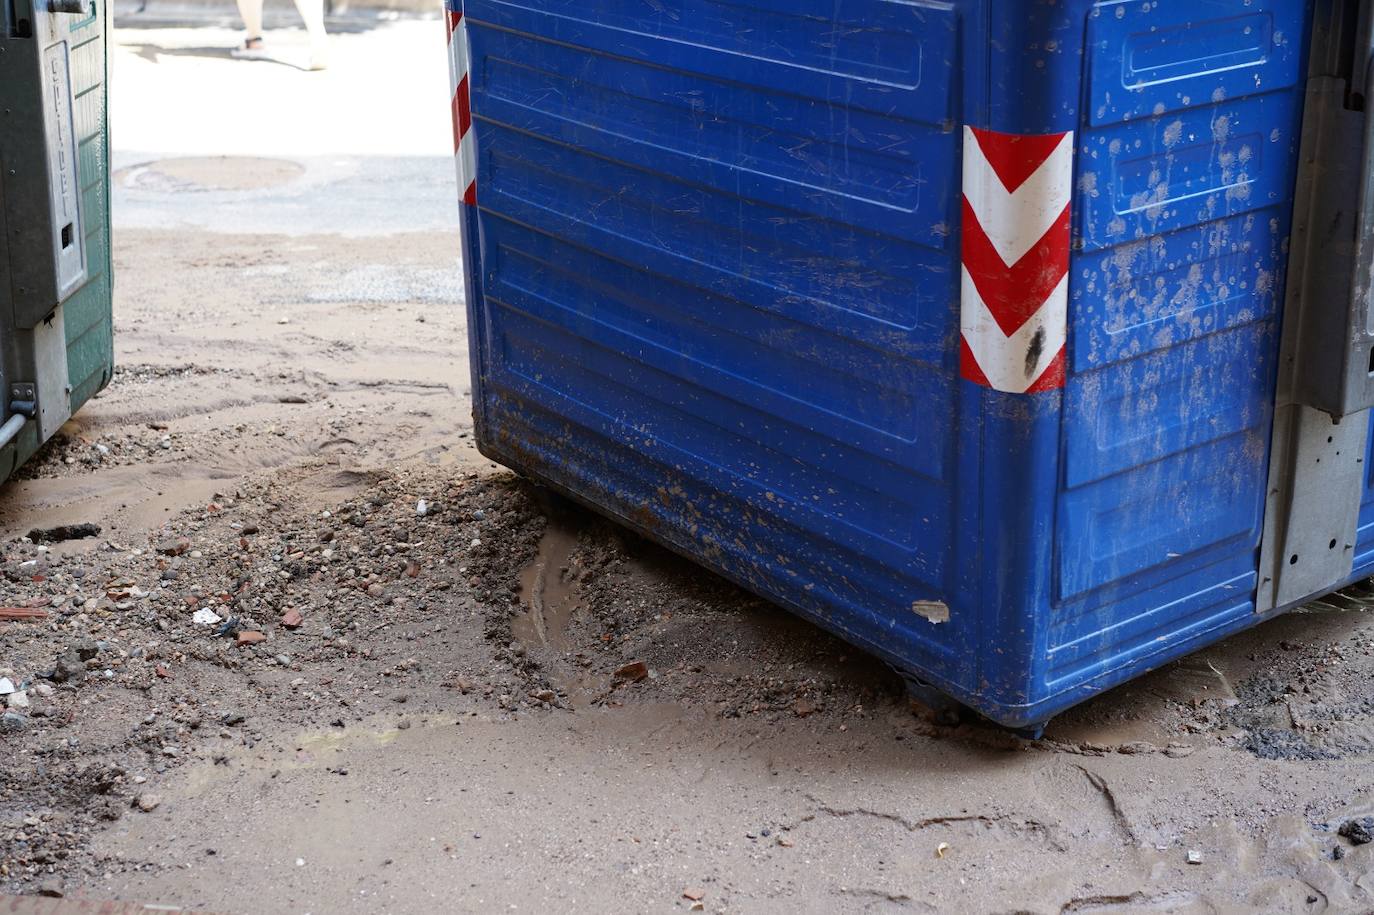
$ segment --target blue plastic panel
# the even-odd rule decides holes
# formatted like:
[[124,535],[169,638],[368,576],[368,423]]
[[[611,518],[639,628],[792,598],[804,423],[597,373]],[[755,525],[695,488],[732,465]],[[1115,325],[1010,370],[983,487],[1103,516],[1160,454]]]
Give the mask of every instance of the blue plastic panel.
[[1354,572],[1357,577],[1367,577],[1374,574],[1374,424],[1372,422],[1364,464],[1365,468],[1365,485],[1357,527],[1356,554],[1354,558]]
[[[1300,0],[1196,0],[1186,3],[701,0],[468,0],[463,5],[478,160],[477,206],[464,209],[479,443],[488,454],[559,488],[813,619],[1008,724],[1032,723],[1113,684],[1256,620],[1253,599],[1307,34]],[[961,147],[964,125],[1005,133],[1075,133],[1066,381],[1062,390],[1007,395],[959,378]],[[948,621],[927,619],[922,601],[945,602]],[[1365,528],[1374,563],[1374,494]]]
[[1074,680],[1070,657],[1089,675],[1152,648],[1169,648],[1193,630],[1252,617],[1253,570],[1262,526],[1282,284],[1301,112],[1304,5],[1294,0],[1246,4],[1218,1],[1185,4],[1104,3],[1089,16],[1087,74],[1090,111],[1079,137],[1077,235],[1082,253],[1074,259],[1071,316],[1074,340],[1063,430],[1065,470],[1057,523],[1059,596],[1066,608],[1092,609],[1056,617],[1048,642],[1056,678]]
[[[468,3],[465,8],[472,66],[480,200],[481,394],[488,444],[505,459],[551,479],[769,592],[785,591],[845,628],[921,657],[969,687],[972,652],[950,650],[972,638],[971,620],[938,628],[910,610],[913,600],[940,598],[950,577],[955,355],[947,344],[956,324],[949,303],[958,267],[950,220],[957,214],[958,139],[951,68],[959,19],[948,7],[869,2],[778,4]],[[847,98],[843,118],[830,117],[816,98]],[[834,549],[821,563],[813,553],[820,542]]]

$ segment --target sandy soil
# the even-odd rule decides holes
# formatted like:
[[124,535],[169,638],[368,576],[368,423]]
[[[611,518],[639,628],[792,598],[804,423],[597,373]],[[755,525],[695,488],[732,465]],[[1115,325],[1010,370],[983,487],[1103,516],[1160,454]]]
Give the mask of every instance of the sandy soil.
[[[1277,622],[1100,698],[1055,721],[1046,739],[1032,744],[978,722],[939,728],[911,710],[898,681],[879,663],[722,581],[497,469],[473,450],[453,239],[442,234],[356,239],[130,231],[119,234],[116,379],[0,497],[0,602],[45,607],[46,621],[0,624],[0,673],[28,689],[0,736],[0,887],[251,913],[690,909],[699,891],[704,911],[1368,911],[1374,904],[1374,844],[1356,846],[1336,832],[1346,820],[1374,812],[1374,622],[1359,594]],[[33,528],[80,522],[101,524],[101,536],[38,547],[22,537]],[[268,638],[248,647],[192,620],[202,609]]]

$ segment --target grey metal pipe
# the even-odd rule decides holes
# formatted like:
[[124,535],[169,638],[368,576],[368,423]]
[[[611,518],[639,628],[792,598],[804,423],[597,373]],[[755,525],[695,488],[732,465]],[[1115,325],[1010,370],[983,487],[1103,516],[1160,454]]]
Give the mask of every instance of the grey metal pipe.
[[10,443],[24,426],[28,419],[25,415],[18,413],[14,413],[9,418],[0,428],[0,448],[2,448]]

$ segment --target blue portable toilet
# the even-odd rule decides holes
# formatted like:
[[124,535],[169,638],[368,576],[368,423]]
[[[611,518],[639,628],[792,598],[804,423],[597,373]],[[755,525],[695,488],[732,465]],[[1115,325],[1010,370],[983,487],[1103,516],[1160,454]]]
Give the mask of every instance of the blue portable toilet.
[[[1093,694],[1374,570],[1374,492],[1369,471],[1368,225],[1351,203],[1362,186],[1370,4],[1322,0],[1008,0],[935,2],[879,0],[448,0],[455,150],[459,173],[477,441],[483,452],[792,609],[893,664],[917,689],[938,691],[1009,726],[1031,728]],[[1305,167],[1322,150],[1346,169]]]

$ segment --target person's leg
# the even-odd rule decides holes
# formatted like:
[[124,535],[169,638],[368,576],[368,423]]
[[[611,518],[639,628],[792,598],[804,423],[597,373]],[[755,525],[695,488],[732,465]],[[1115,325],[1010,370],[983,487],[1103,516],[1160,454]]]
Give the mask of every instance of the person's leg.
[[237,0],[237,6],[244,24],[246,33],[245,48],[255,48],[261,44],[262,34],[263,0]]
[[324,69],[328,63],[327,37],[324,26],[324,0],[295,0],[296,7],[303,20],[309,36],[311,52],[310,68],[314,70]]

